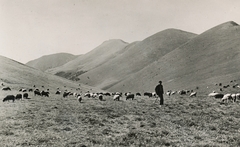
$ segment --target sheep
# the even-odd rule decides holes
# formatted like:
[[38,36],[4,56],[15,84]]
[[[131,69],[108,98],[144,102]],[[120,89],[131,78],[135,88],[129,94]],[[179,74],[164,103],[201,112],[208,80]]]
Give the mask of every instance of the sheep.
[[131,99],[133,100],[134,98],[134,94],[128,93],[126,97],[126,100]]
[[152,93],[148,92],[146,92],[145,91],[144,96],[148,96],[149,98],[152,97]]
[[15,96],[13,95],[7,95],[3,100],[3,102],[7,101],[12,100],[13,103],[15,100]]
[[79,95],[77,98],[80,103],[81,103],[82,99],[83,98]]
[[222,102],[227,101],[228,103],[228,100],[232,100],[231,94],[225,94],[221,100]]
[[105,96],[110,96],[112,95],[108,92],[104,93]]
[[141,94],[140,93],[136,93],[136,96],[141,96]]
[[115,94],[113,98],[114,100],[115,102],[115,100],[120,101],[120,99],[121,95]]
[[166,95],[170,96],[171,94],[171,90],[168,90],[166,93]]
[[24,93],[23,96],[23,98],[28,99],[28,93]]
[[177,92],[179,93],[177,94],[183,95],[187,94],[187,91],[185,90],[181,90]]
[[22,101],[22,94],[17,94],[15,97],[16,101],[17,100],[21,99]]
[[197,93],[198,92],[192,92],[190,95],[190,97],[194,97],[192,96],[196,97]]
[[6,91],[10,90],[8,91],[11,91],[11,88],[9,87],[5,87],[3,88],[2,89],[2,90]]
[[61,91],[57,90],[55,94],[59,94],[57,95],[61,94]]
[[90,98],[91,97],[90,93],[86,93],[85,92],[84,97],[86,97]]
[[236,94],[231,94],[231,96],[233,100],[233,102],[236,102],[236,97],[237,99]]
[[41,96],[41,92],[37,89],[35,90],[34,91],[34,95],[36,96],[37,95]]
[[103,95],[101,94],[98,96],[100,101],[103,101]]
[[217,93],[214,91],[207,96],[211,97],[218,98],[223,98],[224,94]]
[[70,93],[71,92],[64,92],[63,94],[63,98],[67,97]]
[[42,91],[41,94],[42,96],[49,97],[49,92],[47,91],[48,92]]
[[237,93],[236,95],[236,99],[240,99],[240,93]]

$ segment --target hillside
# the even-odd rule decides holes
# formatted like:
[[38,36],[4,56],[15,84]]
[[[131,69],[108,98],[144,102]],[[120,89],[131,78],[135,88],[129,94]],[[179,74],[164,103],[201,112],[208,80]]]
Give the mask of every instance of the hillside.
[[68,53],[56,53],[58,54],[46,55],[41,57],[37,59],[27,62],[26,65],[33,67],[37,69],[39,69],[43,71],[47,71],[46,70],[60,66],[78,57],[78,56],[73,55]]
[[[79,84],[69,80],[50,74],[41,71],[18,62],[2,56],[0,56],[0,82],[7,86],[11,87],[13,89],[17,90],[21,88],[32,88],[34,84],[36,87],[40,87],[44,86],[46,88],[52,89],[54,93],[54,89],[55,91],[58,86],[61,90],[69,89],[68,90],[72,89],[81,88],[83,92],[84,91],[88,91],[89,89],[93,89],[94,91],[94,88],[81,84],[81,86],[79,86]],[[65,86],[67,87],[65,89],[64,85]]]
[[178,48],[167,54],[155,62],[148,66],[143,69],[137,73],[132,75],[119,83],[109,88],[108,90],[112,91],[121,89],[122,90],[130,89],[134,91],[142,91],[146,90],[153,91],[155,87],[159,80],[162,80],[164,84],[166,90],[174,90],[188,88],[194,89],[198,87],[203,90],[207,91],[220,90],[213,85],[221,82],[227,84],[232,80],[239,82],[240,78],[240,64],[239,66],[240,58],[240,26],[233,22],[226,22],[204,32]]
[[51,69],[47,70],[47,72],[71,79],[76,80],[75,77],[77,77],[78,74],[81,74],[94,68],[100,66],[104,63],[118,55],[118,52],[122,52],[121,51],[124,47],[128,45],[129,44],[121,40],[116,39],[112,39],[104,42],[100,45],[91,51],[67,63],[61,66]]
[[124,52],[119,53],[115,58],[113,58],[104,64],[93,69],[79,76],[81,82],[92,86],[96,86],[103,89],[107,89],[113,85],[117,83],[152,63],[156,61],[160,58],[173,50],[186,42],[197,35],[179,30],[173,29],[168,29],[157,33],[147,38],[142,41],[136,42],[130,44],[124,48]]

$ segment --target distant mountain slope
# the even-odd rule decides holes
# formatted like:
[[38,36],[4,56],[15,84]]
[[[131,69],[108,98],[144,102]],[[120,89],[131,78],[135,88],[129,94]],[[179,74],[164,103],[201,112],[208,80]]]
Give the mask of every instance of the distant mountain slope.
[[68,53],[56,53],[58,54],[46,55],[41,57],[37,59],[27,62],[26,65],[33,67],[37,69],[39,69],[43,71],[46,71],[48,69],[57,67],[62,65],[78,57],[78,56],[73,55]]
[[234,22],[226,22],[204,32],[178,48],[167,54],[161,58],[157,61],[151,64],[135,74],[132,75],[111,87],[107,89],[111,91],[120,90],[124,91],[129,89],[135,91],[143,91],[145,90],[154,91],[154,88],[160,79],[164,84],[166,90],[175,89],[193,88],[194,89],[199,86],[201,88],[211,91],[215,88],[208,88],[216,83],[223,82],[228,83],[232,80],[238,80],[239,82],[240,76],[240,26]]
[[14,89],[18,90],[21,88],[32,88],[34,84],[38,88],[44,86],[45,88],[49,88],[53,91],[57,89],[58,86],[61,90],[69,89],[68,90],[72,89],[81,88],[82,91],[87,91],[94,88],[81,84],[81,86],[80,87],[78,83],[74,83],[74,82],[54,75],[46,73],[34,68],[30,67],[18,62],[8,58],[1,56],[0,57],[0,82],[4,84],[5,86],[9,86]]
[[155,34],[141,41],[130,44],[124,48],[124,52],[122,52],[107,62],[79,76],[81,82],[92,86],[96,86],[100,88],[107,89],[113,85],[123,80],[132,74],[138,71],[152,63],[156,61],[160,58],[188,41],[196,36],[195,34],[174,29],[168,29]]
[[54,74],[71,79],[76,79],[74,78],[78,76],[77,75],[85,72],[102,65],[104,63],[117,56],[122,49],[128,45],[129,44],[121,40],[116,39],[112,39],[104,42],[100,45],[91,51],[61,66],[51,69],[47,70],[47,72]]

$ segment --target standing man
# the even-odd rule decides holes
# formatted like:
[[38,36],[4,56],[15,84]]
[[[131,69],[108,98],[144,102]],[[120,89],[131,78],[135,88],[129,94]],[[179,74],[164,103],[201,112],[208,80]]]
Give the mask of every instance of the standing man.
[[156,93],[160,98],[160,105],[163,105],[164,101],[163,96],[164,91],[163,88],[162,81],[159,81],[159,84],[155,87],[155,91]]

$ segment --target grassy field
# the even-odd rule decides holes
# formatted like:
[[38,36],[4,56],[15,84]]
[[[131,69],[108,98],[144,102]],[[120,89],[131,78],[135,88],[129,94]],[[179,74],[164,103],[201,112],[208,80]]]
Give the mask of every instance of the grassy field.
[[113,101],[112,97],[104,97],[105,101],[101,101],[91,98],[84,98],[81,104],[74,97],[62,98],[62,96],[51,94],[50,98],[35,96],[30,92],[30,99],[26,99],[13,102],[2,102],[2,98],[9,93],[17,93],[16,91],[6,92],[1,91],[0,114],[0,132],[1,146],[50,146],[63,147],[77,146],[81,147],[88,146],[104,147],[123,146],[147,146],[151,147],[156,146],[222,146],[240,146],[240,107],[239,100],[235,103],[221,104],[219,99],[210,98],[206,96],[199,96],[192,98],[177,95],[170,97],[165,96],[165,105],[161,108],[158,102],[154,103],[155,99],[142,96],[135,99],[126,101],[124,98],[119,101]]

